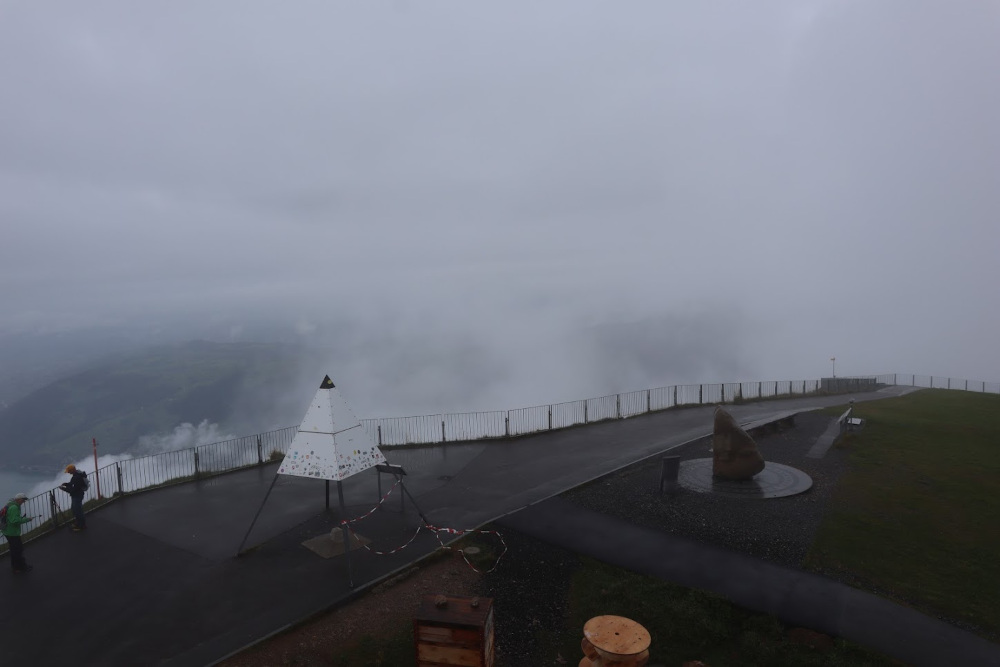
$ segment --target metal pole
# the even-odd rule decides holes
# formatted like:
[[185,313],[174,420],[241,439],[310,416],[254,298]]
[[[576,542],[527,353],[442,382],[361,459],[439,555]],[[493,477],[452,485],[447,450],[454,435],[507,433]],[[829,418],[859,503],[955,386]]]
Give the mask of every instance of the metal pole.
[[415,500],[410,493],[403,483],[401,487],[406,497],[409,497],[417,512],[424,524],[430,525],[430,523]]
[[325,492],[326,498],[325,507],[328,512],[330,508],[330,485],[329,480],[325,480]]
[[123,496],[123,484],[121,468],[119,462],[116,462],[116,473],[118,485],[118,493]]
[[50,509],[53,527],[59,527],[58,514],[58,506],[55,499],[54,490],[49,490]]
[[95,465],[95,473],[98,499],[102,498],[101,494],[100,483],[100,477],[98,473],[98,466],[97,443],[96,438],[92,438],[93,448],[93,453]]
[[240,545],[236,554],[236,558],[240,556],[243,550],[243,548],[269,496],[277,480],[278,476],[276,473],[268,489],[260,506],[255,515],[253,520],[244,537]]
[[[345,556],[347,564],[349,584],[352,589],[354,587],[353,580],[353,575],[350,554],[351,549],[350,536],[346,523],[342,523],[341,526],[344,542]],[[344,500],[342,485],[342,481],[338,480],[337,484],[340,512],[340,517],[341,521],[345,520],[347,516]]]

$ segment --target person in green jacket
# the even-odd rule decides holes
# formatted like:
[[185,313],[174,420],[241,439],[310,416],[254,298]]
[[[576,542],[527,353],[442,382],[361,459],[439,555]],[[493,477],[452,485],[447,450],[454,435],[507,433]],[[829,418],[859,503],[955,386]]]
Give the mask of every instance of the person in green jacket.
[[25,573],[30,571],[34,568],[26,563],[23,553],[23,544],[21,538],[21,526],[36,517],[22,516],[21,507],[27,499],[26,494],[20,493],[9,501],[6,507],[6,519],[2,532],[8,542],[11,556],[11,564],[14,573]]

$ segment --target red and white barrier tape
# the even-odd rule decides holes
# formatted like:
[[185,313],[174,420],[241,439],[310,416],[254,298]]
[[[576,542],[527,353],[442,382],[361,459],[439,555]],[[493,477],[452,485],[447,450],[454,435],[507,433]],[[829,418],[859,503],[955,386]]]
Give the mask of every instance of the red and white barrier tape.
[[400,480],[397,480],[395,484],[383,495],[375,506],[370,510],[364,514],[352,519],[341,520],[340,525],[348,524],[356,522],[366,518],[376,511],[385,501],[396,487],[400,484]]
[[439,533],[444,532],[449,534],[462,535],[469,533],[491,534],[496,535],[502,545],[503,549],[492,567],[488,570],[480,570],[470,562],[464,550],[457,549],[467,564],[476,572],[482,574],[493,572],[498,566],[501,560],[507,551],[507,546],[501,535],[498,531],[486,530],[467,530],[438,527],[426,524],[427,528],[434,532],[442,548],[450,550],[456,550],[456,548],[444,544],[440,537]]
[[[467,564],[477,573],[489,573],[494,571],[507,551],[507,546],[499,532],[490,530],[458,529],[439,527],[426,523],[418,527],[413,535],[407,542],[393,549],[386,551],[380,551],[372,548],[366,544],[361,545],[371,553],[378,555],[389,555],[397,553],[410,545],[416,538],[422,529],[426,529],[432,531],[443,549],[454,550],[457,548],[445,545],[439,533],[444,533],[456,535],[464,535],[470,533],[492,534],[497,536],[503,548],[494,565],[488,570],[480,570],[470,562],[463,549],[457,549]],[[396,483],[381,497],[377,504],[364,514],[352,519],[341,520],[339,526],[346,526],[349,532],[356,536],[352,524],[368,517],[378,509],[401,482],[398,478]]]

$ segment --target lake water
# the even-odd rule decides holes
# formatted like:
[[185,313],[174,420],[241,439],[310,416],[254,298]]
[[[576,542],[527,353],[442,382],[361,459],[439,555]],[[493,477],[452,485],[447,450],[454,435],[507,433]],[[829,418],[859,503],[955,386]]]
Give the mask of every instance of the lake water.
[[51,475],[47,475],[0,469],[0,502],[5,501],[18,493],[25,493],[31,495],[34,487],[41,482],[51,482],[56,476],[56,470]]

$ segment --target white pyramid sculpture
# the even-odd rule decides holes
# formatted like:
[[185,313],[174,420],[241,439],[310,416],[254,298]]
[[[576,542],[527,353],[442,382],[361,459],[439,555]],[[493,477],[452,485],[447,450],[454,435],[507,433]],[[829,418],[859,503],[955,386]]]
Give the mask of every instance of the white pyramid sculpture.
[[366,432],[341,395],[330,378],[326,376],[313,399],[282,463],[279,467],[278,474],[307,477],[326,480],[339,481],[386,461],[376,444]]

